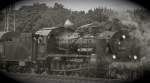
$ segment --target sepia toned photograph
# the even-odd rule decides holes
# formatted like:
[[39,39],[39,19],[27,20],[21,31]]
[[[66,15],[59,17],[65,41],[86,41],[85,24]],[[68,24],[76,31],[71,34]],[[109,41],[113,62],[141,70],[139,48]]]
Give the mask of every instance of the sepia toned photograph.
[[145,71],[150,72],[150,17],[149,11],[143,7],[139,5],[129,1],[125,0],[22,0],[17,2],[12,2],[11,4],[0,11],[0,72],[11,78],[19,81],[22,83],[114,83],[127,82],[143,78]]

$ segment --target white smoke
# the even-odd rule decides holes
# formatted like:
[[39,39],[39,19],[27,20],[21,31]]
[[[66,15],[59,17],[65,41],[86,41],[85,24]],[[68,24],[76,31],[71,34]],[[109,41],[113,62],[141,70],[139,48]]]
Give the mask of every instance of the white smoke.
[[130,35],[131,35],[139,40],[139,41],[141,41],[136,44],[139,45],[141,47],[140,54],[142,56],[141,61],[142,62],[145,64],[147,64],[147,62],[150,62],[150,30],[149,26],[150,28],[150,23],[148,22],[140,22],[142,23],[137,26],[139,27],[135,27],[137,28],[131,32]]
[[123,24],[129,26],[130,29],[130,25],[134,26],[135,28],[134,30],[130,32],[130,35],[135,38],[136,38],[141,42],[136,42],[141,48],[140,52],[141,56],[143,56],[141,59],[141,63],[142,61],[145,65],[147,62],[150,62],[150,21],[149,23],[150,19],[146,21],[141,21],[143,20],[137,21],[134,20],[137,18],[133,18],[129,12],[119,12],[119,15],[118,13],[117,17],[121,22]]

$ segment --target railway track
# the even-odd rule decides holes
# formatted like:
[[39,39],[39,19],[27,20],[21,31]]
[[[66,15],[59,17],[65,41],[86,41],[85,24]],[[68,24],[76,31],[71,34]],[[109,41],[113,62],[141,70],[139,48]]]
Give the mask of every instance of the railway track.
[[112,79],[97,78],[91,78],[79,77],[75,77],[61,76],[44,75],[30,74],[31,75],[27,74],[9,74],[10,77],[18,80],[23,82],[24,83],[120,83],[125,82],[124,80]]

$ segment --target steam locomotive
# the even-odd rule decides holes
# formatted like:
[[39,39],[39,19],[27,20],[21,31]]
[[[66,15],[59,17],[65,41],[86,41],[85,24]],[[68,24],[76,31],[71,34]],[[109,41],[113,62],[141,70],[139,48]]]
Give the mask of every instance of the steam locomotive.
[[[1,51],[0,62],[1,66],[0,69],[5,72],[27,73],[36,73],[40,74],[45,72],[51,75],[63,75],[72,76],[105,77],[109,77],[108,74],[110,75],[111,74],[109,70],[111,69],[112,63],[123,63],[139,62],[141,56],[138,53],[140,49],[136,44],[138,43],[133,42],[138,40],[134,38],[133,38],[129,35],[129,31],[125,30],[121,30],[114,32],[108,31],[101,33],[100,33],[96,36],[88,35],[82,36],[78,33],[71,30],[67,28],[61,27],[53,27],[49,28],[44,28],[34,33],[23,33],[9,32],[5,33],[1,36],[1,40],[0,45],[1,48],[0,53]],[[89,72],[92,70],[94,72]]]

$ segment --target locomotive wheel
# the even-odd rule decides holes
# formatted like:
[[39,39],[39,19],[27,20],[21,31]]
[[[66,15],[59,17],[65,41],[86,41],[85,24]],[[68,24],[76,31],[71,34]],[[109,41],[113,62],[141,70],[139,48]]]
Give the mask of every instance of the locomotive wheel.
[[45,72],[45,68],[40,66],[39,64],[36,64],[34,68],[35,71],[33,72],[37,74],[43,74],[41,73]]
[[20,66],[19,68],[19,72],[22,73],[31,73],[31,68],[26,66]]
[[109,77],[113,79],[126,79],[124,80],[129,79],[130,76],[127,74],[129,74],[127,70],[126,72],[124,71],[119,70],[115,68],[109,71]]
[[7,67],[7,71],[10,72],[16,73],[20,70],[17,68],[20,66],[17,65],[10,65]]

